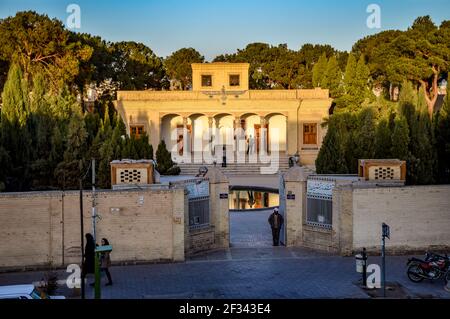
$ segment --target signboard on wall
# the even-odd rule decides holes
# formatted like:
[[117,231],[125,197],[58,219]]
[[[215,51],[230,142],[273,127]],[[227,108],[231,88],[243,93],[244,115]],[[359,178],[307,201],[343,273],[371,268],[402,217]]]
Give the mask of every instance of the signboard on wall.
[[335,185],[335,181],[313,180],[307,180],[307,196],[309,197],[313,197],[323,199],[331,199],[332,197],[332,192]]
[[192,198],[205,197],[209,196],[209,181],[207,180],[201,180],[203,181],[199,181],[192,183],[188,183],[186,184],[186,188],[188,191],[188,198],[190,199]]

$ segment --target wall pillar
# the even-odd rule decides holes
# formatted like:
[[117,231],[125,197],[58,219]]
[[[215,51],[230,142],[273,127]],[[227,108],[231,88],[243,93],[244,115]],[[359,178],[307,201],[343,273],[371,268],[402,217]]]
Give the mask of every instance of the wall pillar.
[[228,197],[229,191],[229,183],[227,178],[217,167],[213,166],[214,167],[208,167],[208,171],[205,177],[209,178],[210,190],[210,222],[211,226],[214,226],[215,236],[215,248],[229,248],[229,201]]
[[303,243],[303,227],[306,216],[306,204],[307,178],[309,174],[305,171],[303,167],[297,166],[293,166],[284,174],[286,203],[285,215],[286,231],[286,246],[301,246]]
[[173,262],[180,262],[185,260],[186,223],[188,224],[188,221],[185,221],[186,211],[186,206],[187,196],[185,193],[184,187],[176,190],[173,194],[173,219],[172,223],[173,253]]
[[333,229],[332,240],[334,245],[341,255],[350,256],[353,250],[353,190],[352,185],[340,185],[342,186],[335,187],[333,191],[333,201],[332,205],[333,213],[333,221],[332,219]]

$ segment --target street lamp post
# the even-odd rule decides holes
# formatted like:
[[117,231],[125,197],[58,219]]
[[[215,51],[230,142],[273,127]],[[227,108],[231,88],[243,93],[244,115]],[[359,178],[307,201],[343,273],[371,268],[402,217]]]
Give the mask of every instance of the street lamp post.
[[[83,189],[82,182],[83,178],[81,174],[79,179],[80,199],[80,223],[81,245],[81,256],[82,258],[81,263],[82,267],[81,278],[81,298],[85,300],[85,277],[84,256],[84,228],[83,207]],[[79,164],[80,168],[80,172],[82,172],[82,161],[80,160]]]

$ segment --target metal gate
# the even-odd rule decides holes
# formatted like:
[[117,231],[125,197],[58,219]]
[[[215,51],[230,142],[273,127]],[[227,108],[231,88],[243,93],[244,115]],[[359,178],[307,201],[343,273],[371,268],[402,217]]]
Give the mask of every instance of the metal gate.
[[284,222],[283,226],[280,231],[280,242],[282,245],[286,245],[286,227],[288,220],[287,222],[285,211],[286,213],[286,202],[285,183],[284,178],[282,173],[280,173],[279,176],[279,213],[283,216]]
[[306,197],[307,201],[306,214],[306,223],[309,225],[327,229],[332,229],[332,193],[335,186],[335,180],[329,178],[323,177],[309,176],[307,182],[307,193]]
[[182,185],[187,190],[189,214],[189,225],[190,229],[196,229],[208,227],[210,226],[210,203],[209,180],[206,178],[192,178],[194,179],[189,179],[171,182],[172,185]]

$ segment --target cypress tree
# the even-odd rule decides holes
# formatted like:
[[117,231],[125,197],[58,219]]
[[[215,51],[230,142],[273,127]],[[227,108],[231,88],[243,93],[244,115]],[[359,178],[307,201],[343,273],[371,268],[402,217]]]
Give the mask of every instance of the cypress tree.
[[6,188],[11,191],[20,191],[28,188],[30,181],[30,154],[32,154],[32,141],[29,130],[29,118],[30,114],[28,90],[27,82],[23,78],[22,71],[18,65],[13,64],[9,70],[7,80],[4,86],[2,97],[3,104],[2,108],[1,125],[2,134],[1,135],[3,148],[8,152],[11,165],[6,183]]
[[343,92],[342,87],[342,73],[339,67],[338,62],[336,56],[332,55],[328,61],[326,69],[325,74],[322,81],[323,82],[322,87],[330,90],[330,97],[335,98],[341,96]]
[[327,59],[325,51],[320,57],[317,63],[314,64],[313,69],[313,75],[312,79],[314,88],[315,87],[323,87],[323,82],[327,68]]
[[316,163],[316,169],[317,173],[322,174],[343,174],[348,173],[344,157],[345,157],[342,138],[339,131],[337,126],[334,122],[333,115],[330,119],[327,132],[315,163]]
[[450,183],[450,80],[447,87],[447,93],[444,99],[444,102],[441,109],[437,114],[435,120],[435,125],[436,147],[438,159],[438,163],[437,180],[441,183]]
[[375,158],[384,159],[391,158],[392,138],[391,140],[392,133],[390,129],[388,120],[386,118],[382,118],[379,122],[376,128],[375,139],[375,143],[374,150]]
[[394,121],[394,128],[392,134],[391,143],[392,145],[390,150],[392,157],[402,160],[408,160],[409,156],[409,152],[408,147],[410,141],[409,138],[409,132],[408,123],[405,117],[398,114]]
[[352,90],[354,86],[354,81],[356,77],[356,72],[357,64],[355,56],[351,53],[348,58],[344,76],[344,84],[345,94],[352,94]]
[[157,170],[161,175],[166,175],[170,168],[174,167],[174,163],[172,160],[170,152],[168,151],[164,140],[162,140],[159,144],[156,152]]

